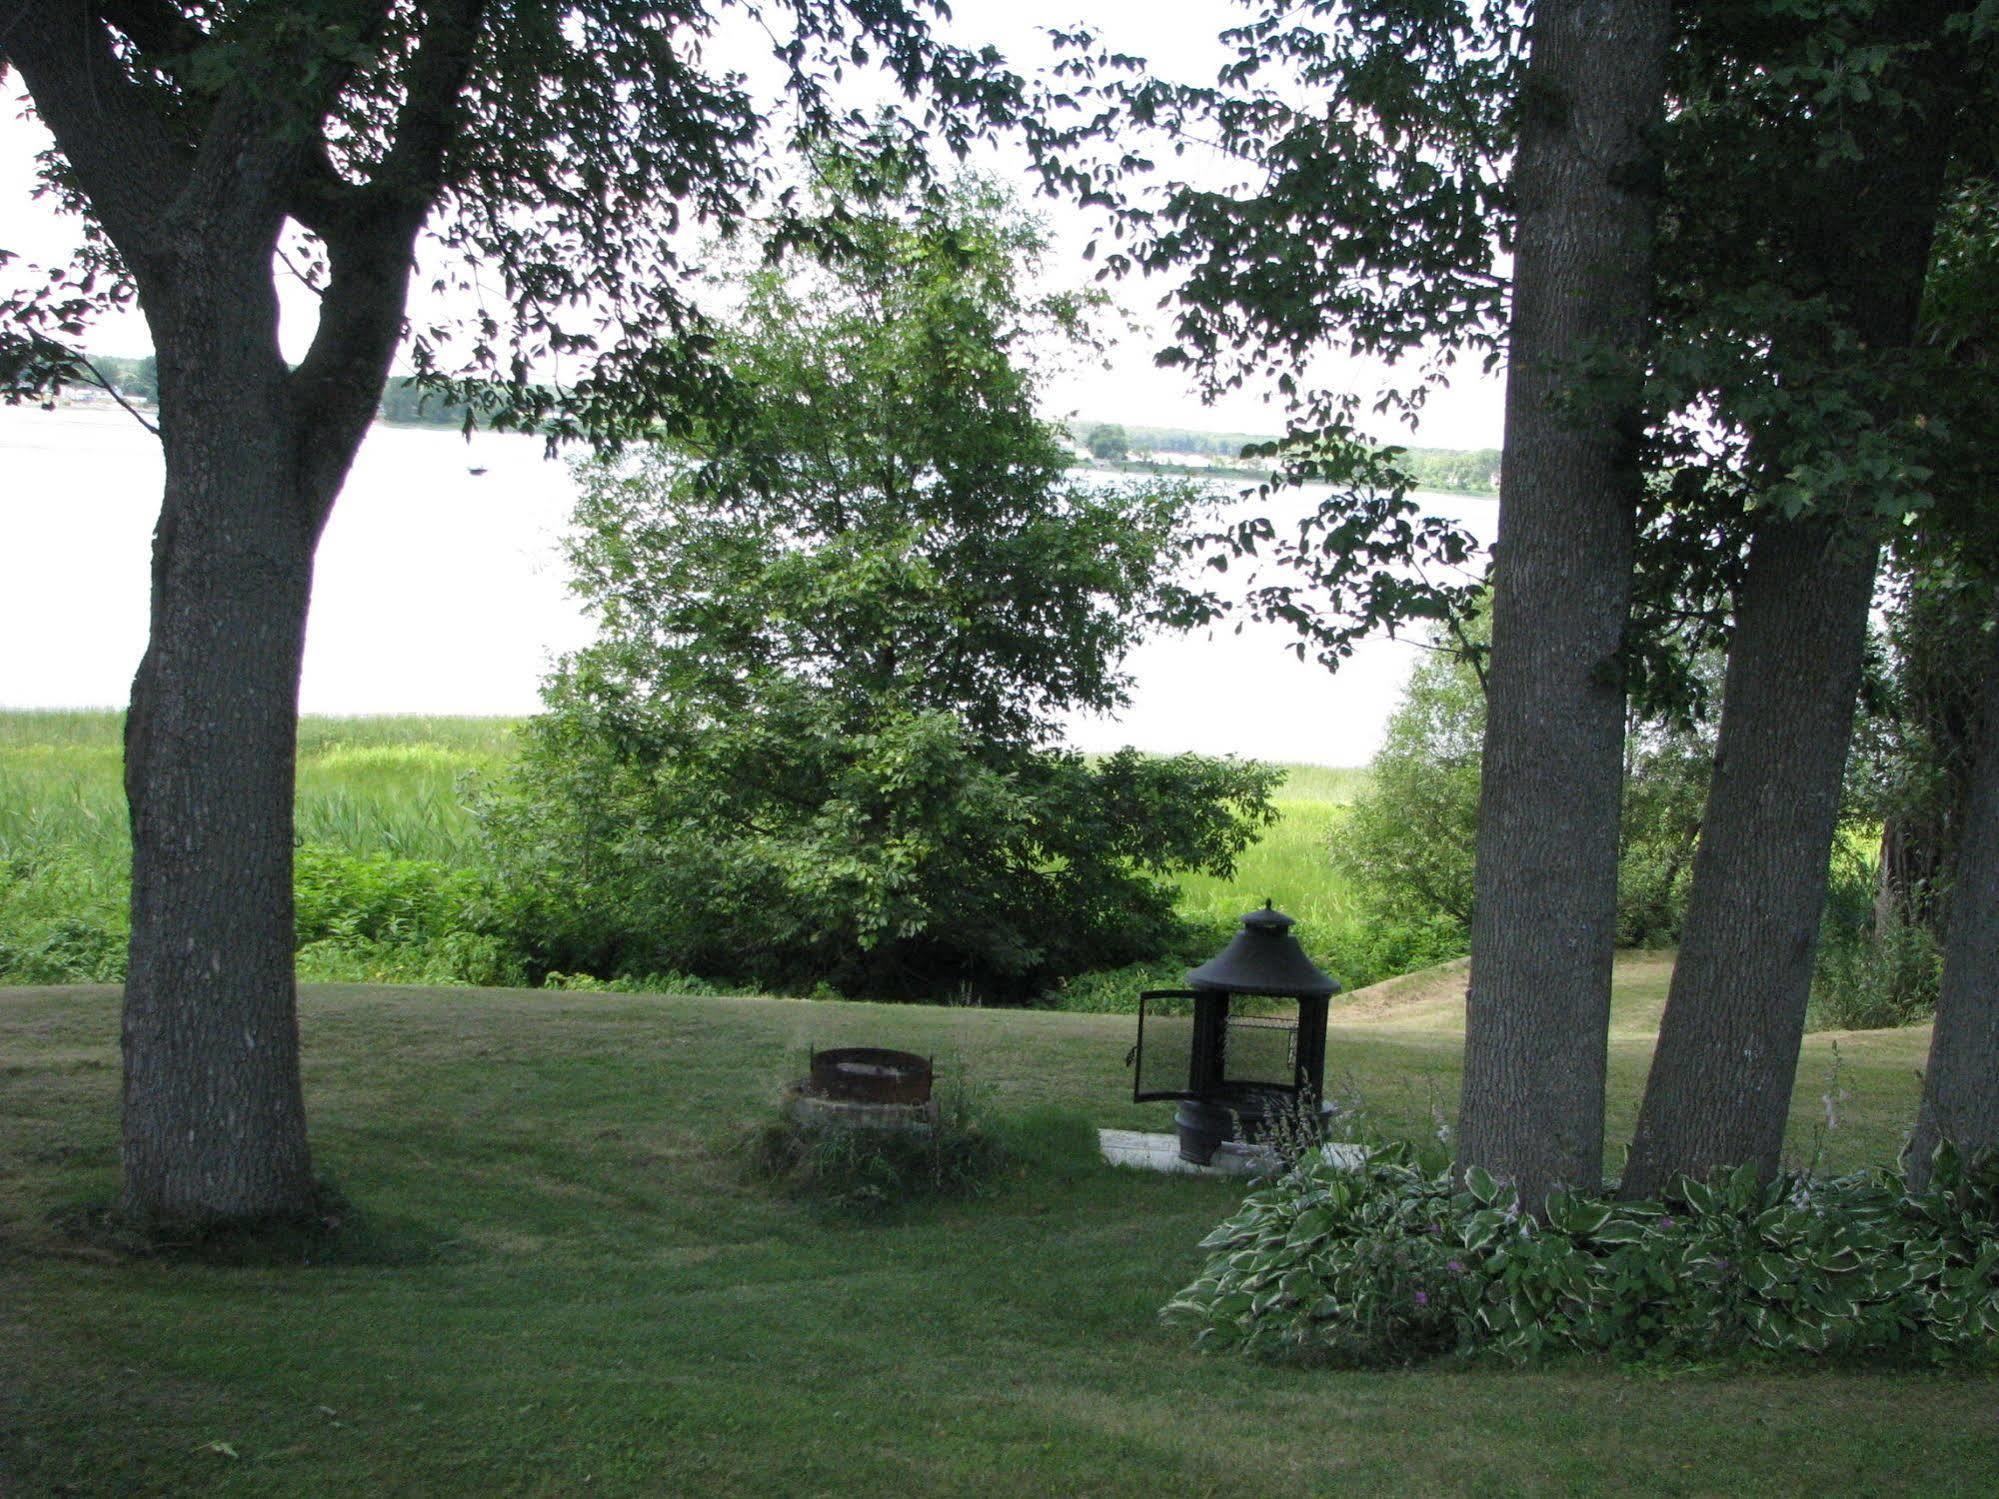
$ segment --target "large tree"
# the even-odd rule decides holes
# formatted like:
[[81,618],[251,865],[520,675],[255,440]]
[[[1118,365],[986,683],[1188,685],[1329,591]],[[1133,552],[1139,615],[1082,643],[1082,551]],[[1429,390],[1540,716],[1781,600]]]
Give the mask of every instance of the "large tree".
[[1660,0],[1539,5],[1535,10],[1514,179],[1517,222],[1499,530],[1495,558],[1459,1160],[1512,1180],[1530,1209],[1560,1186],[1595,1190],[1601,1177],[1606,1052],[1616,907],[1626,697],[1621,669],[1641,487],[1642,396],[1658,181],[1656,129],[1662,106],[1669,8]]
[[[70,273],[6,296],[0,344],[10,394],[45,388],[75,368],[71,338],[96,307],[136,296],[156,347],[166,484],[154,548],[151,632],[127,715],[126,778],[133,836],[132,937],[124,1026],[124,1203],[145,1216],[252,1218],[299,1213],[314,1197],[299,1078],[292,957],[292,813],[297,687],[315,547],[402,339],[412,266],[421,253],[461,290],[462,329],[422,329],[410,352],[419,373],[495,378],[500,420],[535,421],[552,437],[632,432],[666,409],[658,394],[712,381],[674,234],[681,221],[735,222],[771,180],[773,154],[798,133],[821,134],[849,122],[826,91],[838,71],[880,56],[896,86],[935,100],[934,129],[962,138],[1008,98],[983,58],[934,45],[924,3],[803,1],[743,9],[767,35],[782,116],[758,105],[743,74],[711,61],[719,5],[366,0],[170,5],[157,0],[28,0],[0,11],[0,57],[18,73],[56,146],[46,170],[63,199],[86,214],[91,238]],[[277,265],[296,267],[317,295],[317,329],[295,368],[280,355]]]
[[[1742,522],[1750,537],[1737,596],[1717,755],[1682,943],[1623,1188],[1652,1196],[1675,1175],[1752,1162],[1766,1176],[1778,1170],[1805,1014],[1881,540],[1904,516],[1927,505],[1940,428],[1930,421],[1940,360],[1918,341],[1918,320],[1952,152],[1984,123],[1966,108],[1982,88],[1977,52],[1953,53],[1965,19],[1954,6],[1858,4],[1831,7],[1804,33],[1755,8],[1700,18],[1680,56],[1688,105],[1674,168],[1678,213],[1670,301],[1684,345],[1747,346],[1755,365],[1731,374],[1711,367],[1717,425],[1735,432],[1753,506]],[[1809,108],[1800,87],[1838,99],[1838,109]]]
[[1962,1152],[1999,1149],[1999,603],[1988,586],[1989,612],[1983,635],[1972,644],[1982,681],[1972,734],[1970,785],[1950,899],[1942,982],[1920,1103],[1907,1160],[1908,1175],[1918,1183],[1928,1180],[1937,1146],[1945,1142]]
[[1228,37],[1238,56],[1215,89],[1171,88],[1152,79],[1125,89],[1130,113],[1248,164],[1241,186],[1182,180],[1127,224],[1137,246],[1109,263],[1178,273],[1179,345],[1167,358],[1195,365],[1213,390],[1271,377],[1291,419],[1278,455],[1290,480],[1328,482],[1335,493],[1293,534],[1250,521],[1232,539],[1238,552],[1264,551],[1297,571],[1259,580],[1252,607],[1295,624],[1333,665],[1363,629],[1418,617],[1462,619],[1476,581],[1450,573],[1472,550],[1452,525],[1419,513],[1399,450],[1368,441],[1366,393],[1315,385],[1302,366],[1328,346],[1400,365],[1376,406],[1419,421],[1427,395],[1465,355],[1512,362],[1494,627],[1493,692],[1463,1135],[1468,1159],[1515,1178],[1531,1200],[1558,1182],[1593,1183],[1600,1169],[1603,1060],[1614,922],[1628,596],[1639,498],[1642,366],[1656,178],[1651,124],[1660,111],[1668,8],[1657,3],[1542,7],[1523,74],[1521,15],[1504,4],[1265,4]]
[[822,983],[869,997],[1025,999],[1075,971],[1156,956],[1176,929],[1174,870],[1225,872],[1265,819],[1274,769],[1238,762],[1119,753],[1094,761],[1060,745],[1062,715],[1125,703],[1124,654],[1152,627],[1207,618],[1208,605],[1175,578],[1202,493],[1189,483],[1076,484],[1058,430],[1038,416],[1037,344],[1086,332],[1077,297],[1029,290],[1041,262],[1042,234],[1000,191],[973,178],[927,207],[874,199],[831,168],[815,223],[838,227],[838,247],[816,259],[772,247],[718,338],[717,355],[747,396],[730,421],[699,420],[687,439],[587,469],[572,556],[600,638],[563,663],[527,731],[513,795],[495,802],[492,823],[540,964],[605,972],[680,971],[801,990]]

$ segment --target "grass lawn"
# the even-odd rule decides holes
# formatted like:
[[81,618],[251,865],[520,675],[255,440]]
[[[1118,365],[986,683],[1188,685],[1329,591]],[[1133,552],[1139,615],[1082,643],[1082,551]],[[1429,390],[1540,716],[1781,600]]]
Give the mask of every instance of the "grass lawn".
[[[118,995],[106,988],[0,990],[0,1494],[60,1493],[1194,1493],[1991,1493],[1999,1489],[1999,1384],[1966,1376],[1815,1370],[1659,1374],[1579,1361],[1537,1372],[1447,1369],[1364,1375],[1266,1366],[1195,1353],[1154,1312],[1197,1266],[1196,1242],[1238,1199],[1230,1183],[1113,1171],[1095,1159],[1097,1125],[1163,1127],[1165,1109],[1123,1103],[1128,1017],[786,1001],[324,986],[302,996],[308,1098],[319,1164],[363,1211],[372,1249],[349,1262],[276,1270],[122,1261],[59,1238],[50,1211],[115,1189]],[[998,1197],[870,1225],[832,1222],[743,1182],[729,1147],[816,1043],[910,1046],[990,1087],[1019,1171]],[[1336,1010],[1328,1065],[1394,1125],[1427,1129],[1432,1105],[1454,1104],[1458,1056],[1452,974],[1359,995]],[[1809,1152],[1837,1046],[1845,1119],[1824,1144],[1832,1166],[1885,1158],[1910,1114],[1926,1031],[1809,1037],[1793,1125],[1796,1149]],[[1667,970],[1658,957],[1622,964],[1613,1076],[1613,1140],[1627,1135]]]

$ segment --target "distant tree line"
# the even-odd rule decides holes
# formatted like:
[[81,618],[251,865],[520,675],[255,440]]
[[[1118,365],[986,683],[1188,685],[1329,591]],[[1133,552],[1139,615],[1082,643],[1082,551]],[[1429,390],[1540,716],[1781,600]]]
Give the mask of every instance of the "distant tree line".
[[412,378],[399,377],[388,380],[378,410],[379,419],[394,423],[463,429],[471,422],[472,412],[467,404],[447,399]]
[[[1079,421],[1069,423],[1069,435],[1099,461],[1121,461],[1151,453],[1199,454],[1232,466],[1267,467],[1267,458],[1246,456],[1246,451],[1275,443],[1278,439],[1266,434],[1198,431],[1180,428]],[[1420,490],[1496,495],[1502,453],[1496,447],[1469,450],[1420,447],[1402,449],[1396,464]]]
[[135,401],[156,402],[158,397],[157,366],[155,356],[149,355],[142,358],[127,358],[112,356],[92,356],[89,367],[118,394]]
[[[466,425],[472,409],[465,403],[447,399],[408,376],[389,379],[378,406],[378,419],[401,424],[461,428]],[[130,400],[151,404],[158,401],[157,359],[152,354],[139,358],[91,355],[88,368],[118,394]]]

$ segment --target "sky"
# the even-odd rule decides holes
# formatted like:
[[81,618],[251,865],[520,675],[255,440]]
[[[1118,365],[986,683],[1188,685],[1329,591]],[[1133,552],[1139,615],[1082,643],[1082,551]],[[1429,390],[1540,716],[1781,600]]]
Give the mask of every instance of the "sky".
[[[553,580],[549,514],[561,510],[559,470],[519,478],[517,537],[481,556],[488,571],[444,577],[438,569],[466,562],[447,548],[426,550],[436,581],[421,609],[413,577],[394,590],[400,614],[376,575],[395,523],[394,468],[383,438],[371,438],[320,558],[302,701],[305,711],[527,711],[549,652],[578,642]],[[1290,657],[1281,632],[1251,630],[1247,637],[1149,648],[1130,663],[1139,685],[1131,709],[1114,722],[1078,724],[1075,737],[1089,749],[1133,741],[1146,749],[1242,753],[1337,764],[1357,764],[1373,752],[1416,650],[1405,643],[1369,645],[1335,678]],[[1282,413],[1252,390],[1205,407],[1186,374],[1154,364],[1168,321],[1157,305],[1167,286],[1140,280],[1111,289],[1134,326],[1122,334],[1105,367],[1075,367],[1045,388],[1045,415],[1200,430],[1275,432]],[[1227,56],[1212,38],[1245,12],[1214,0],[1179,0],[1170,8],[1121,0],[1015,0],[961,5],[950,27],[955,41],[993,43],[1023,70],[1048,56],[1042,26],[1090,24],[1112,48],[1149,57],[1157,72],[1207,82]],[[40,658],[33,674],[0,664],[0,706],[116,704],[143,641],[143,553],[158,490],[74,522],[91,535],[118,533],[130,564],[132,605],[83,610],[69,631],[74,658]],[[46,264],[74,243],[75,226],[32,198],[34,157],[47,138],[18,101],[18,78],[0,86],[0,247]],[[25,519],[26,495],[0,473],[0,553],[36,537],[42,562],[15,579],[17,598],[101,595],[101,578],[87,557],[63,557],[64,522]],[[1385,429],[1380,435],[1442,447],[1498,447],[1501,439],[1501,383],[1468,375],[1432,399],[1418,436]],[[1095,226],[1075,209],[1038,200],[1054,241],[1048,259],[1050,285],[1079,286],[1092,274],[1080,251]],[[134,489],[145,460],[103,429],[83,427],[62,440],[92,444],[105,456],[101,488]],[[104,320],[87,341],[95,352],[139,355],[149,346],[143,321],[134,313]],[[292,287],[284,294],[286,353],[297,358],[310,341],[314,303]],[[1317,381],[1369,391],[1381,372],[1328,359],[1308,372]],[[536,609],[490,612],[495,577],[535,593]],[[467,651],[505,641],[508,654],[469,671]],[[446,510],[427,519],[442,538],[466,528]],[[492,504],[492,481],[465,490],[465,504]],[[547,622],[538,650],[523,632],[530,617]],[[1002,155],[977,164],[1004,175],[1021,175]],[[1218,173],[1223,165],[1196,159],[1175,168]],[[1470,522],[1490,538],[1490,504]]]

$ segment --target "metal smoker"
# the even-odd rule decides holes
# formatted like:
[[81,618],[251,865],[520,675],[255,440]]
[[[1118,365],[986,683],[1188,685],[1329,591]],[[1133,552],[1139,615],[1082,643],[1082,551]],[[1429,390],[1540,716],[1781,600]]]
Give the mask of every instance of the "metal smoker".
[[1342,986],[1314,965],[1291,934],[1295,920],[1267,905],[1242,917],[1242,929],[1221,953],[1187,974],[1188,989],[1141,993],[1133,1097],[1136,1102],[1174,1100],[1180,1157],[1190,1163],[1207,1165],[1223,1141],[1260,1139],[1272,1118],[1297,1108],[1301,1096],[1323,1112],[1324,1058],[1329,999]]

